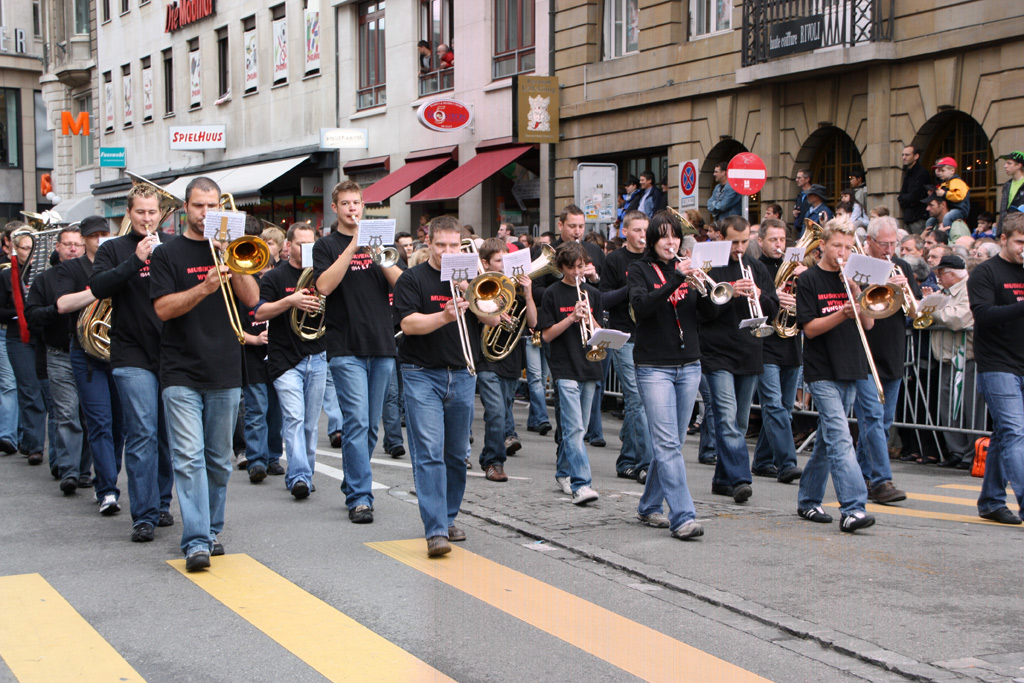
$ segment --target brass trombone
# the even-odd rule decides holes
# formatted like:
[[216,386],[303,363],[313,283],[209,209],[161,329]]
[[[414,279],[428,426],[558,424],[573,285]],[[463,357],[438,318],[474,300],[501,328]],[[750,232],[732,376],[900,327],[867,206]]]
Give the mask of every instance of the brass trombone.
[[326,330],[326,319],[324,314],[326,298],[318,293],[315,288],[312,268],[306,268],[302,272],[296,285],[296,291],[305,290],[308,294],[317,296],[319,303],[319,309],[315,312],[292,308],[290,312],[290,325],[294,334],[304,341],[314,341],[322,337]]
[[472,341],[470,337],[464,311],[459,308],[458,303],[463,298],[461,290],[454,279],[449,281],[456,318],[456,322],[462,353],[470,375],[475,375],[476,373],[473,355]]
[[[888,317],[904,306],[904,294],[899,287],[889,284],[882,285],[870,285],[862,290],[857,302],[861,309],[868,318],[879,319]],[[854,251],[859,254],[866,255],[859,238],[855,235]]]
[[705,270],[699,268],[694,270],[693,274],[687,276],[686,281],[702,296],[710,296],[712,302],[718,305],[722,305],[728,302],[733,297],[734,293],[732,285],[728,283],[717,283],[709,276]]
[[586,316],[578,322],[581,334],[583,347],[588,350],[586,352],[586,360],[593,362],[599,362],[604,360],[607,355],[607,351],[603,348],[593,346],[588,343],[595,331],[595,323],[593,317],[588,293],[580,287],[580,279],[578,277],[575,282],[577,292],[578,300],[585,302],[586,312]]

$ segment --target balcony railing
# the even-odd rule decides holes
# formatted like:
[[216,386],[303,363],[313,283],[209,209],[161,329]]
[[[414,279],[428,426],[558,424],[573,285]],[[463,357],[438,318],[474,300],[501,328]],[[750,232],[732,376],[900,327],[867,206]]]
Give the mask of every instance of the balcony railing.
[[454,89],[454,67],[451,68],[436,70],[420,74],[419,94],[421,97],[439,92],[446,91]]
[[872,42],[891,41],[895,0],[745,0],[742,11],[743,49],[742,64],[746,67],[790,54],[830,47],[849,47]]

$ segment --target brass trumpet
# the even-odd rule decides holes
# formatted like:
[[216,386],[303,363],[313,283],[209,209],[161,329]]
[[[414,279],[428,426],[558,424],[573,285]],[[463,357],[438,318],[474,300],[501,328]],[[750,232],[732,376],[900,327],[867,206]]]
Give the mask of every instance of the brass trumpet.
[[686,279],[689,284],[696,289],[701,296],[710,296],[712,302],[718,305],[722,305],[728,302],[733,297],[734,293],[732,285],[728,283],[717,283],[703,269],[696,269],[693,275],[688,275]]
[[593,317],[588,293],[580,287],[580,279],[576,278],[575,284],[577,292],[578,300],[584,302],[586,307],[586,316],[578,322],[581,334],[583,347],[587,349],[586,356],[587,361],[598,362],[605,360],[607,353],[605,349],[595,346],[591,346],[588,342],[593,335],[596,327]]
[[293,307],[290,312],[290,323],[293,333],[305,342],[314,341],[322,337],[326,330],[326,319],[324,314],[326,298],[316,291],[313,279],[313,268],[306,268],[302,272],[296,285],[296,291],[306,290],[307,294],[318,296],[319,308],[315,313]]
[[384,246],[379,244],[365,247],[375,264],[382,268],[387,268],[395,266],[400,258],[397,249],[392,246]]
[[[752,296],[747,297],[748,309],[750,315],[750,319],[761,319],[762,321],[758,326],[749,328],[752,335],[758,338],[766,337],[774,332],[773,327],[768,325],[764,322],[766,320],[758,297],[756,296],[757,292],[755,284],[755,289]],[[752,269],[744,264],[741,257],[740,262],[742,278],[754,281]]]

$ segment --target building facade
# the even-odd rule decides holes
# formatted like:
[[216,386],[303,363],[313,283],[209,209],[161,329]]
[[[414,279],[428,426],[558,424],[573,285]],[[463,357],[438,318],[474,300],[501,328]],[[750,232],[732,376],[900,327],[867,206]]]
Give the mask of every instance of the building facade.
[[996,208],[998,189],[1005,179],[994,157],[1024,147],[1024,39],[1021,34],[1024,6],[989,0],[935,3],[918,0],[773,0],[741,3],[724,0],[569,0],[558,4],[555,71],[563,86],[561,113],[563,143],[558,146],[556,203],[560,206],[573,198],[573,171],[580,162],[615,162],[620,180],[647,167],[670,185],[670,201],[678,206],[680,164],[697,158],[702,210],[711,191],[713,166],[744,150],[758,154],[766,163],[769,182],[751,204],[751,218],[758,219],[759,205],[776,201],[789,211],[797,191],[793,181],[797,169],[811,168],[813,182],[823,184],[835,200],[855,166],[866,168],[869,207],[885,204],[897,217],[902,147],[912,143],[922,150],[921,160],[927,167],[944,155],[958,159],[960,174],[971,187],[972,215]]

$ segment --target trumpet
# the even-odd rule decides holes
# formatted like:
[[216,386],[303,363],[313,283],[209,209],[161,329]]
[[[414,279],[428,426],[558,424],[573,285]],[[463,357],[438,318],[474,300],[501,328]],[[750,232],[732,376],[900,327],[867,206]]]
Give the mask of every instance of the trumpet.
[[697,268],[692,275],[688,275],[686,279],[689,285],[695,288],[701,296],[710,296],[712,302],[718,305],[722,305],[730,301],[734,294],[732,285],[728,283],[717,283],[703,270]]
[[926,311],[915,317],[912,322],[912,326],[914,329],[921,330],[925,329],[934,323],[934,318],[930,312]]
[[389,268],[395,266],[400,258],[397,249],[393,246],[383,246],[378,236],[375,243],[366,247],[365,248],[370,255],[374,263],[382,268]]
[[319,309],[315,312],[292,308],[290,312],[290,324],[293,333],[304,341],[313,341],[322,337],[326,330],[326,320],[324,314],[326,298],[317,292],[313,280],[313,268],[306,268],[302,272],[296,285],[296,291],[305,290],[307,294],[318,296]]
[[[751,320],[760,320],[757,326],[752,326],[749,328],[752,335],[758,338],[762,338],[768,336],[774,332],[774,328],[766,323],[767,318],[763,314],[763,310],[757,295],[756,284],[755,288],[751,295],[747,297],[748,309]],[[754,280],[753,276],[752,269],[744,263],[741,256],[740,260],[741,272],[743,279]]]
[[[269,263],[271,258],[269,248],[264,240],[256,236],[244,235],[228,243],[222,254],[217,251],[213,239],[208,240],[213,260],[213,269],[219,279],[219,286],[227,311],[231,326],[240,344],[245,345],[245,331],[235,301],[233,291],[229,289],[227,277],[220,270],[220,266],[225,265],[233,272],[245,275],[251,275],[262,271]],[[233,196],[227,192],[221,195],[221,207],[227,206],[231,211],[237,211]],[[221,225],[218,242],[227,242],[227,223],[225,219]]]
[[605,349],[589,345],[588,341],[593,336],[595,329],[595,325],[590,305],[589,294],[580,287],[580,279],[576,278],[575,284],[577,292],[578,300],[585,302],[586,312],[586,316],[578,322],[581,334],[583,347],[587,349],[586,358],[588,361],[595,362],[603,361],[607,356],[607,352]]
[[839,267],[839,276],[844,285],[849,300],[855,311],[854,318],[875,386],[879,402],[884,405],[885,401],[884,391],[877,371],[860,316],[861,312],[870,317],[868,312],[861,303],[865,297],[863,291],[859,299],[855,299],[843,271],[844,262],[840,258],[837,262]]

